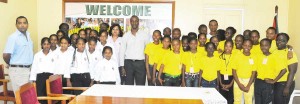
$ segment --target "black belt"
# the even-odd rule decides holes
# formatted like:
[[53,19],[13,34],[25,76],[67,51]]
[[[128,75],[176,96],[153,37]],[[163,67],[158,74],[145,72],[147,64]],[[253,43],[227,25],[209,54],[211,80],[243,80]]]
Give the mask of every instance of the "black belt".
[[139,61],[144,61],[144,60],[132,59],[124,59],[128,61],[134,61],[132,62]]
[[10,65],[10,67],[15,67],[26,68],[30,68],[31,65]]

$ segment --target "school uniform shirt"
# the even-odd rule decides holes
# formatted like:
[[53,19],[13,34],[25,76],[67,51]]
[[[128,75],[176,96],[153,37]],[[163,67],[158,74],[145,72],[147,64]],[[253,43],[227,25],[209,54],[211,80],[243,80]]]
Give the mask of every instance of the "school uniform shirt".
[[86,51],[82,52],[78,52],[76,48],[76,51],[74,59],[70,68],[70,74],[79,74],[86,73],[90,73],[89,63],[89,59],[88,58],[87,53]]
[[220,60],[221,67],[220,72],[220,74],[225,75],[233,76],[232,75],[232,64],[234,64],[233,61],[234,54],[223,54],[219,56]]
[[252,55],[257,55],[262,54],[262,52],[260,48],[260,44],[256,45],[253,45],[251,51],[250,51]]
[[64,52],[63,53],[60,49],[60,47],[53,52],[54,56],[55,67],[54,71],[54,75],[64,75],[65,78],[70,78],[69,68],[70,68],[72,61],[72,56],[74,52],[74,50],[68,49]]
[[150,44],[147,44],[144,52],[147,56],[148,54],[149,64],[152,65],[154,64],[154,58],[156,54],[155,54],[159,48],[162,48],[162,44],[160,44],[160,43],[156,45],[157,44],[152,43],[148,43]]
[[155,55],[153,60],[155,61],[153,62],[157,64],[156,70],[159,71],[160,69],[160,65],[161,67],[162,61],[163,59],[166,54],[167,53],[172,50],[168,49],[159,48],[156,53],[156,55]]
[[252,73],[252,71],[256,71],[257,69],[256,64],[257,64],[256,60],[256,55],[253,55],[251,52],[250,56],[246,56],[242,53],[237,53],[239,54],[234,55],[233,64],[232,63],[232,68],[235,69],[237,74],[238,78],[241,78],[246,79],[251,77]]
[[216,79],[217,77],[217,72],[221,69],[220,65],[221,67],[221,63],[219,57],[220,56],[214,55],[215,56],[211,57],[206,56],[202,58],[201,57],[200,64],[200,70],[202,70],[202,78],[206,80],[207,81],[212,81]]
[[182,69],[182,65],[183,53],[180,52],[179,54],[175,54],[173,51],[170,51],[166,53],[162,61],[162,63],[164,66],[164,73],[174,76],[176,76],[181,75]]
[[197,46],[197,53],[198,53],[203,56],[204,55],[208,54],[207,53],[205,49],[205,47],[203,47]]
[[242,49],[240,50],[235,48],[233,49],[232,50],[232,54],[234,55],[240,53],[242,53]]
[[117,61],[117,53],[115,53],[116,51],[113,45],[114,44],[112,44],[108,42],[107,41],[105,45],[102,45],[99,41],[99,44],[97,44],[98,50],[102,53],[103,52],[103,48],[106,46],[107,46],[111,47],[113,52],[112,57],[113,60]]
[[54,73],[55,65],[54,60],[54,56],[53,52],[50,51],[46,56],[43,52],[43,50],[40,51],[34,55],[34,58],[33,63],[31,68],[30,79],[30,80],[35,81],[37,76],[37,74],[44,73]]
[[94,79],[95,81],[106,82],[116,82],[117,85],[121,84],[120,83],[120,78],[118,66],[116,61],[112,60],[108,60],[104,58],[103,60],[100,60],[94,68],[94,70],[95,70],[97,74],[95,75],[95,79]]
[[68,48],[68,50],[74,51],[76,49],[74,47],[70,45]]
[[89,61],[89,68],[91,69],[90,73],[91,71],[90,75],[93,80],[96,73],[95,70],[93,70],[96,65],[99,61],[103,59],[102,54],[103,53],[101,53],[97,50],[96,50],[92,53],[91,54],[88,50],[87,54]]
[[193,53],[189,51],[190,52],[185,52],[183,57],[182,62],[185,66],[186,68],[185,67],[185,72],[190,73],[199,73],[200,69],[200,64],[199,66],[200,60],[200,58],[203,57],[199,52]]
[[[289,71],[288,69],[288,65],[298,62],[297,55],[296,55],[294,51],[293,53],[293,58],[289,59],[287,57],[288,51],[287,47],[286,49],[280,50],[276,49],[273,53],[276,57],[276,64],[279,63],[285,64],[284,65],[287,71],[277,82],[283,82],[287,81]],[[280,68],[276,68],[277,70],[275,72],[276,77],[279,74],[282,69],[283,68],[278,67]]]
[[273,54],[271,54],[267,56],[263,54],[261,54],[257,56],[257,78],[263,80],[266,78],[273,79],[277,77],[277,75],[275,75],[276,68],[281,70],[285,68],[284,64],[280,63],[276,63],[276,56]]
[[120,49],[122,41],[122,37],[118,37],[116,41],[115,42],[111,36],[109,36],[109,39],[108,37],[107,42],[111,43],[112,44],[113,44],[115,52],[114,52],[116,56],[116,60],[118,64],[119,68],[120,66]]
[[272,54],[277,48],[276,44],[276,40],[272,40],[271,46],[269,50]]

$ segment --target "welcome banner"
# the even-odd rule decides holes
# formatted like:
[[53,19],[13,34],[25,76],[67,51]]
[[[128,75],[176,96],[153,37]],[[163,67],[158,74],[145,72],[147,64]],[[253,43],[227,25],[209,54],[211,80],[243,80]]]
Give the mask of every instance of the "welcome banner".
[[93,2],[65,2],[64,14],[65,16],[65,22],[69,24],[70,29],[69,34],[77,33],[80,29],[89,27],[96,30],[100,30],[99,29],[100,24],[104,23],[108,23],[109,25],[116,24],[120,24],[124,32],[126,32],[131,29],[130,22],[130,17],[133,15],[137,15],[140,19],[140,23],[139,28],[143,30],[148,31],[151,35],[154,30],[162,30],[166,27],[172,28],[173,24],[173,15],[174,17],[173,10],[174,2],[163,3],[157,2],[159,3],[136,3],[138,2],[130,3],[117,3],[115,2],[111,3],[107,2],[103,3]]

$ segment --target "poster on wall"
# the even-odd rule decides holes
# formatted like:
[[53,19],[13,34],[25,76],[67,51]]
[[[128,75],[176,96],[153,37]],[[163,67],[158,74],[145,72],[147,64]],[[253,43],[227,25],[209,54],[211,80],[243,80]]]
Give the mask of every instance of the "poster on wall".
[[155,30],[159,30],[162,31],[166,27],[173,28],[174,6],[174,2],[124,2],[120,3],[116,2],[88,2],[84,1],[80,2],[64,2],[64,21],[69,24],[70,29],[69,34],[77,33],[81,29],[87,28],[91,28],[99,31],[101,23],[107,23],[111,26],[113,24],[119,24],[125,33],[131,29],[130,22],[130,16],[134,15],[138,16],[140,20],[139,27],[142,30],[148,31],[149,35]]

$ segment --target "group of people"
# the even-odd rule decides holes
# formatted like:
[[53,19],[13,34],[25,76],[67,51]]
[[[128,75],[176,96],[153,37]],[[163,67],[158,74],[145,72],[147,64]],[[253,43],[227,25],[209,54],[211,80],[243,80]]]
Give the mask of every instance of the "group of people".
[[[218,28],[218,22],[214,20],[209,21],[209,27],[203,24],[199,26],[198,33],[191,32],[185,36],[181,36],[181,30],[177,28],[172,29],[167,27],[162,31],[156,30],[152,33],[152,37],[145,31],[139,29],[139,18],[135,16],[130,17],[131,30],[123,34],[123,32],[119,24],[101,24],[99,32],[88,28],[79,30],[78,33],[68,34],[69,25],[65,23],[60,24],[58,32],[47,37],[42,38],[41,43],[42,49],[33,56],[33,44],[27,31],[28,25],[27,17],[21,16],[16,19],[16,24],[17,30],[9,37],[3,54],[3,58],[9,67],[9,75],[12,82],[14,92],[23,84],[29,81],[35,81],[37,85],[37,92],[38,96],[46,96],[46,80],[52,75],[63,75],[63,86],[84,87],[88,87],[98,83],[103,84],[128,85],[145,85],[147,80],[148,86],[208,87],[217,89],[226,99],[229,104],[239,104],[243,101],[247,104],[251,104],[254,100],[256,104],[267,104],[271,102],[275,104],[288,104],[290,96],[295,87],[295,74],[297,70],[298,60],[296,55],[293,51],[292,46],[288,45],[289,35],[285,33],[276,33],[276,28],[270,27],[266,30],[266,38],[260,39],[260,33],[256,30],[245,30],[243,34],[235,35],[237,30],[233,27],[229,27],[224,30]],[[74,94],[80,94],[80,91],[75,91]]]

